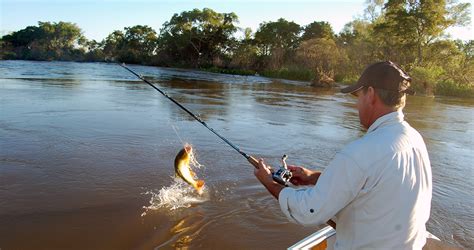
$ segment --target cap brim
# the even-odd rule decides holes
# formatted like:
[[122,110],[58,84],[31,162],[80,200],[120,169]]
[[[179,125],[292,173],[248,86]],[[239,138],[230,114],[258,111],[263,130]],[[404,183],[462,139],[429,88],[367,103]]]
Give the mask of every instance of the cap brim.
[[343,93],[353,93],[358,90],[364,87],[358,84],[354,84],[354,85],[349,86],[341,89],[340,91]]

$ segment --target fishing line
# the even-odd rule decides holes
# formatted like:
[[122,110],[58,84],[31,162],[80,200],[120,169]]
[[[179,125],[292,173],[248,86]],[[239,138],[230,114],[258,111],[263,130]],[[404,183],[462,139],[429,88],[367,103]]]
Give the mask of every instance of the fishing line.
[[183,146],[184,144],[184,142],[177,131],[177,130],[174,124],[171,124],[172,127],[175,133],[180,141]]
[[[193,167],[200,168],[204,166],[205,165],[200,164],[197,160],[197,155],[196,157],[195,153],[194,151],[192,155],[191,153],[190,162]],[[177,127],[173,124],[171,124],[172,127],[175,133],[180,141],[182,145],[184,145],[186,144],[182,139],[179,134],[177,130]]]
[[244,152],[239,148],[228,140],[216,132],[213,128],[209,127],[206,123],[193,113],[181,104],[175,100],[166,93],[147,80],[142,76],[138,74],[129,68],[123,63],[119,65],[121,66],[146,83],[163,95],[183,110],[204,126],[213,133],[221,139],[235,150],[247,159],[254,167],[258,168],[258,161],[253,157],[249,155]]

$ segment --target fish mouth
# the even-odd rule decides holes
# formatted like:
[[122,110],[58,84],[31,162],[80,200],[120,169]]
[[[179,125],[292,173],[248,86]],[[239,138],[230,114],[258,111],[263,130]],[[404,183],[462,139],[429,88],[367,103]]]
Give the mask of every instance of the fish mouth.
[[190,144],[185,144],[184,148],[186,152],[186,153],[191,154],[192,152],[192,145]]

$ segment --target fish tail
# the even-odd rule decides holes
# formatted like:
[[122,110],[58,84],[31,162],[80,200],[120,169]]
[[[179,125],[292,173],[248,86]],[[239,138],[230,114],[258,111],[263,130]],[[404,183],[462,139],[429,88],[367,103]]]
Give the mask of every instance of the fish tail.
[[203,192],[203,190],[202,190],[204,186],[205,182],[202,180],[197,180],[195,187],[195,188],[199,194],[202,194]]
[[197,185],[195,185],[199,188],[202,188],[204,186],[205,182],[202,180],[198,180],[197,183]]

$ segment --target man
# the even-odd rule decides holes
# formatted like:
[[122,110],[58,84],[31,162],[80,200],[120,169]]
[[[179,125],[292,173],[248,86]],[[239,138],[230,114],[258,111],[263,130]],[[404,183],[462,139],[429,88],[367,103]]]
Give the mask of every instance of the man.
[[315,185],[311,187],[297,189],[280,185],[272,180],[270,168],[260,159],[259,168],[255,170],[255,175],[268,191],[278,199],[281,209],[289,220],[305,225],[320,225],[331,219],[337,223],[335,249],[421,249],[426,241],[425,226],[430,214],[432,192],[431,167],[425,144],[420,134],[405,121],[402,110],[405,105],[406,95],[413,93],[409,88],[411,79],[399,66],[389,61],[372,64],[366,68],[356,84],[342,89],[342,93],[350,93],[358,97],[357,106],[361,125],[367,130],[367,134],[343,148],[322,173],[297,166],[288,167],[293,175],[291,182],[296,185]]

